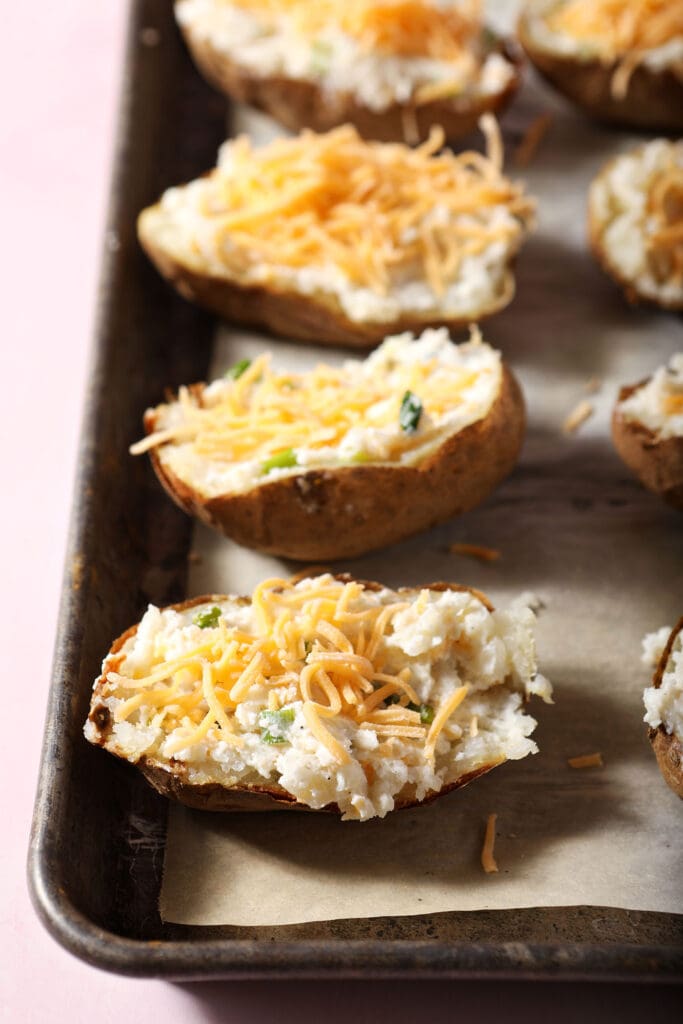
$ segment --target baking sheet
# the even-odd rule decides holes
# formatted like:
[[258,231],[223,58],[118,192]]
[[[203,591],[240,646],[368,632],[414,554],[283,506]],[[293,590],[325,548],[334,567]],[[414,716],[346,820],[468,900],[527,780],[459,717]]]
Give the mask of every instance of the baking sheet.
[[[484,589],[499,606],[523,590],[534,590],[543,602],[538,624],[539,664],[555,686],[555,706],[532,703],[541,754],[500,767],[482,780],[427,807],[362,824],[306,814],[220,816],[171,808],[159,911],[165,921],[198,925],[277,925],[319,920],[424,914],[439,911],[587,905],[683,913],[682,803],[663,784],[645,736],[641,695],[650,673],[639,662],[641,636],[680,615],[683,538],[680,516],[640,489],[619,461],[609,442],[609,415],[619,385],[641,379],[683,346],[680,317],[629,308],[614,286],[599,272],[585,246],[585,197],[588,184],[605,160],[643,140],[588,124],[534,80],[503,121],[509,148],[538,113],[551,109],[553,124],[532,165],[521,174],[539,202],[539,226],[518,260],[518,295],[510,307],[483,327],[486,339],[501,350],[521,380],[528,404],[529,428],[521,465],[484,506],[451,523],[382,552],[329,567],[396,586],[448,579]],[[247,592],[265,576],[294,572],[301,566],[246,551],[197,525],[188,593]],[[295,368],[345,356],[222,328],[217,332],[211,378],[239,358],[272,348],[277,365]],[[595,377],[601,382],[591,419],[572,437],[562,434],[562,423]],[[486,876],[478,862],[487,814],[498,813],[496,852],[500,873]],[[455,540],[491,546],[503,552],[499,562],[484,565],[447,553]],[[261,139],[272,130],[266,118],[242,114],[236,125]],[[600,750],[605,767],[573,771],[566,758]]]

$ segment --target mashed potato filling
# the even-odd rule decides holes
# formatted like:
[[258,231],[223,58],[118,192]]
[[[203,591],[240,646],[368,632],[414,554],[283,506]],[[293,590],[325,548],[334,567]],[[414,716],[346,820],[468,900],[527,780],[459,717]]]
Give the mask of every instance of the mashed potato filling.
[[[651,687],[645,689],[643,697],[646,710],[644,721],[653,728],[663,725],[667,733],[683,738],[683,631],[679,631],[673,644],[659,688]],[[670,634],[669,628],[650,634],[643,640],[644,658],[650,658],[656,650],[656,662],[660,658]]]
[[537,723],[522,711],[523,698],[535,693],[550,701],[550,684],[536,672],[533,613],[522,597],[506,611],[492,611],[477,594],[464,590],[376,591],[326,575],[300,580],[269,579],[258,585],[250,602],[222,597],[181,611],[150,606],[137,629],[118,652],[105,660],[85,732],[88,739],[98,743],[102,709],[107,709],[111,723],[104,746],[134,762],[142,758],[170,770],[170,759],[182,765],[191,784],[276,785],[313,809],[336,803],[346,819],[362,819],[389,813],[398,797],[420,800],[472,772],[537,751],[529,736]]
[[534,6],[530,26],[538,42],[550,51],[584,60],[598,60],[605,64],[616,64],[611,88],[616,99],[625,97],[632,72],[641,64],[656,72],[668,68],[683,77],[683,5],[675,0],[540,0]]
[[158,205],[142,213],[162,247],[190,270],[241,284],[293,291],[325,302],[329,296],[352,322],[397,321],[403,314],[473,317],[510,289],[509,263],[521,244],[532,217],[533,203],[502,174],[502,147],[494,118],[482,118],[490,154],[441,152],[443,132],[435,127],[428,141],[414,150],[404,145],[364,142],[350,124],[323,134],[307,132],[254,149],[245,135],[222,145],[217,168],[197,181],[165,191]]
[[419,102],[442,97],[487,96],[502,92],[514,76],[514,66],[499,53],[492,52],[491,41],[482,24],[480,0],[462,0],[458,5],[422,0],[277,0],[181,0],[175,6],[179,24],[257,77],[281,77],[313,82],[332,94],[352,94],[358,103],[380,112],[395,103]]
[[591,185],[589,200],[591,218],[601,226],[602,242],[610,262],[625,279],[634,283],[640,295],[669,303],[683,302],[683,143],[657,139],[633,151],[618,156]]
[[626,399],[619,403],[618,407],[622,415],[628,420],[642,424],[655,433],[661,439],[683,436],[683,353],[678,353],[671,357],[668,365],[658,368],[650,379],[638,388]]
[[456,346],[444,328],[426,330],[418,340],[409,333],[389,338],[364,361],[348,360],[340,367],[321,364],[302,374],[273,370],[270,353],[236,364],[227,376],[203,388],[181,388],[177,401],[147,412],[153,433],[130,449],[134,455],[155,448],[163,466],[206,498],[239,493],[306,470],[381,463],[401,466],[418,465],[453,435],[487,416],[502,388],[501,355],[482,341],[475,330],[470,341]]

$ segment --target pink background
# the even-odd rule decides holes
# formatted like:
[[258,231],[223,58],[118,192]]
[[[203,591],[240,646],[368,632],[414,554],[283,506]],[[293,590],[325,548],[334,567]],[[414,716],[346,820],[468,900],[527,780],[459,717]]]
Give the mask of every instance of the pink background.
[[127,6],[116,0],[61,0],[60,4],[3,4],[4,57],[0,69],[3,103],[0,172],[4,341],[0,349],[2,379],[3,529],[2,594],[4,624],[1,735],[4,832],[0,854],[0,1021],[70,1023],[94,1016],[101,1023],[130,1020],[267,1022],[306,1021],[451,1021],[476,1013],[476,1020],[621,1021],[664,1020],[674,1007],[675,992],[628,986],[456,982],[220,983],[181,986],[154,981],[135,981],[104,974],[73,959],[50,938],[36,919],[25,888],[25,862],[56,622],[84,388],[87,375]]

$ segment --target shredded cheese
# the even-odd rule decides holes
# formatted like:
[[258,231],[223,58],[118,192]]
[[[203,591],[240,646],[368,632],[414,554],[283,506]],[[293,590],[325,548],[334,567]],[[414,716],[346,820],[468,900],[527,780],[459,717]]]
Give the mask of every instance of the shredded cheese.
[[481,853],[481,863],[484,870],[487,874],[492,873],[497,873],[499,869],[496,861],[494,857],[495,831],[497,818],[497,814],[490,814],[487,819],[484,841]]
[[563,423],[563,433],[569,435],[575,433],[580,427],[585,422],[593,415],[594,409],[593,404],[586,399],[582,399],[574,408],[566,418]]
[[537,116],[530,124],[514,153],[513,160],[516,167],[523,168],[529,165],[533,159],[539,146],[552,123],[553,117],[548,111]]
[[520,186],[511,182],[502,174],[502,146],[495,118],[485,114],[481,123],[487,137],[488,157],[470,150],[456,155],[444,149],[444,132],[434,126],[427,141],[418,147],[364,141],[350,124],[320,135],[307,130],[295,138],[280,138],[256,150],[245,135],[223,146],[220,165],[202,180],[202,246],[211,250],[211,258],[236,280],[267,269],[335,268],[351,286],[366,288],[385,297],[400,278],[419,269],[436,296],[442,296],[449,283],[457,279],[462,260],[479,255],[497,241],[516,247],[532,217],[533,205]]
[[649,51],[660,47],[677,38],[683,39],[683,5],[677,0],[569,0],[553,8],[544,18],[551,31],[567,35],[594,50],[604,64],[616,64],[612,82],[612,92],[615,98],[622,99],[626,96],[630,79]]
[[331,29],[338,29],[355,39],[364,51],[403,56],[418,56],[460,64],[466,60],[476,63],[475,53],[481,36],[481,0],[463,0],[456,6],[439,6],[428,0],[344,0],[343,4],[334,0],[267,0],[230,0],[234,5],[257,17],[262,24],[273,30],[284,17],[290,19],[303,37],[315,41]]
[[[167,751],[170,757],[199,743],[211,735],[236,747],[244,742],[235,732],[234,716],[239,706],[266,687],[268,712],[275,712],[301,700],[303,717],[310,732],[328,750],[331,760],[342,766],[351,760],[342,733],[332,726],[344,717],[384,739],[398,738],[421,742],[426,760],[433,760],[438,735],[469,692],[468,684],[458,688],[440,705],[428,730],[421,717],[409,666],[395,675],[382,671],[378,650],[397,613],[409,607],[405,600],[368,606],[349,614],[347,606],[363,592],[357,581],[344,583],[326,575],[299,582],[275,577],[261,582],[251,598],[257,618],[254,632],[227,627],[224,621],[202,630],[207,639],[182,655],[168,660],[160,649],[144,675],[126,675],[112,667],[105,673],[104,695],[125,689],[138,691],[117,706],[116,720],[123,723],[143,704],[161,709],[169,730],[179,730]],[[389,696],[397,702],[380,707]]]
[[[380,354],[366,364],[348,363],[339,368],[320,363],[308,373],[277,372],[272,366],[269,352],[258,357],[238,380],[225,380],[207,390],[200,386],[179,389],[174,427],[163,426],[170,406],[161,406],[152,417],[154,423],[160,416],[163,424],[129,449],[135,455],[167,445],[188,445],[196,457],[224,468],[245,461],[264,468],[272,457],[291,452],[287,466],[296,468],[301,450],[305,448],[309,462],[313,453],[338,453],[348,438],[356,438],[345,461],[353,462],[416,460],[430,446],[439,444],[450,418],[461,415],[463,426],[485,414],[482,395],[489,392],[493,401],[501,371],[499,357],[489,349],[485,352],[476,332],[472,341],[474,361],[468,362],[467,349],[455,360],[443,348],[420,360],[388,355],[391,365],[385,373],[373,370]],[[407,391],[418,397],[421,404],[419,428],[409,432],[400,427],[401,406]],[[361,447],[365,430],[374,438],[374,456]],[[446,339],[448,349],[458,350]],[[267,479],[267,472],[261,467],[262,478]]]
[[603,767],[603,762],[602,757],[600,752],[599,752],[589,754],[576,756],[568,759],[568,765],[574,769],[579,769],[597,767]]
[[455,554],[474,558],[481,561],[490,562],[498,560],[501,556],[501,552],[495,549],[483,546],[460,542],[449,545],[449,552]]

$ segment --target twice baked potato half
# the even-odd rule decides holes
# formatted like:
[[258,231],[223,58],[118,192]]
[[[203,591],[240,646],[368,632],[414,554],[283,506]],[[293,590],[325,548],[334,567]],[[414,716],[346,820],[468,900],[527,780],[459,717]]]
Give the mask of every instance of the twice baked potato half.
[[352,557],[405,538],[479,504],[514,467],[523,440],[525,416],[520,388],[498,354],[474,333],[472,341],[455,346],[444,329],[426,331],[418,340],[409,334],[390,338],[365,361],[347,361],[341,368],[322,364],[303,374],[274,371],[268,353],[251,362],[241,361],[222,380],[181,390],[177,398],[145,413],[146,438],[130,449],[133,454],[150,453],[156,474],[172,498],[186,511],[243,545],[292,559],[321,561]]
[[415,150],[402,144],[365,143],[350,125],[320,136],[307,132],[296,138],[280,139],[254,151],[245,136],[222,146],[217,169],[188,185],[168,190],[157,204],[143,211],[138,222],[139,241],[159,270],[182,294],[230,320],[316,343],[370,347],[390,333],[446,324],[453,329],[481,319],[505,307],[514,295],[513,261],[530,225],[534,206],[521,189],[503,176],[500,137],[493,117],[482,124],[489,137],[489,154],[440,152],[444,133],[435,129],[428,143]]
[[561,93],[595,119],[643,130],[675,133],[683,131],[683,6],[679,0],[528,0],[518,21],[518,36],[527,55],[540,73]]
[[482,113],[501,111],[511,100],[520,84],[519,61],[483,24],[480,0],[448,6],[429,0],[322,0],[180,0],[175,5],[176,18],[197,66],[210,83],[231,98],[263,110],[292,132],[307,128],[322,132],[349,122],[367,139],[414,142],[427,137],[433,124],[441,125],[449,140],[473,132]]
[[674,142],[662,139],[656,139],[632,151],[620,155],[608,162],[591,184],[589,192],[588,225],[592,250],[601,267],[622,287],[628,300],[653,303],[665,309],[683,310],[683,141]]
[[[671,632],[659,657],[653,679],[653,685],[644,691],[644,701],[646,712],[644,719],[649,727],[648,733],[662,776],[669,786],[679,797],[683,798],[683,617]],[[643,642],[646,649],[656,643],[659,634],[652,634]]]
[[529,737],[536,724],[521,708],[531,693],[550,701],[550,685],[536,670],[533,612],[519,600],[506,611],[494,611],[483,594],[443,582],[419,589],[395,591],[377,584],[327,574],[298,581],[271,578],[258,585],[251,598],[208,596],[164,609],[150,606],[143,619],[114,642],[95,683],[85,733],[88,740],[137,765],[157,790],[190,806],[213,810],[327,810],[360,821],[429,801],[476,778],[506,760],[522,758],[538,749]]
[[683,352],[671,357],[668,366],[658,368],[651,378],[632,386],[621,388],[612,419],[612,433],[615,446],[621,458],[647,488],[678,509],[683,510]]

